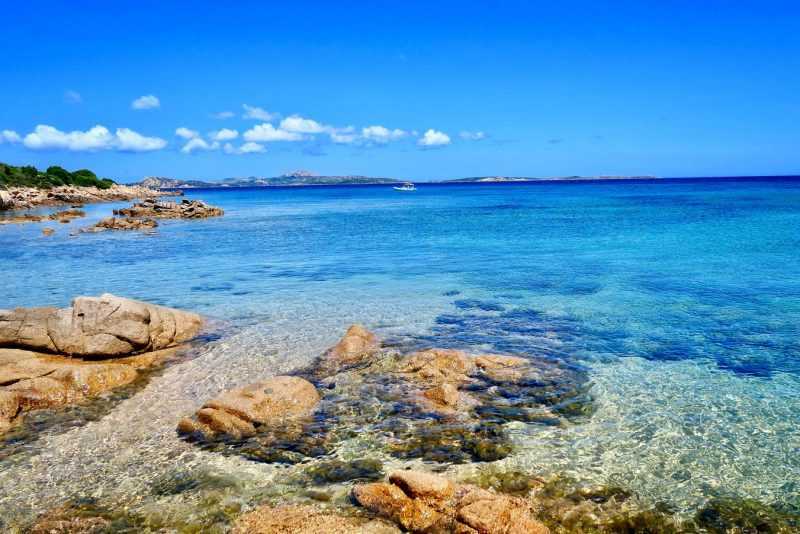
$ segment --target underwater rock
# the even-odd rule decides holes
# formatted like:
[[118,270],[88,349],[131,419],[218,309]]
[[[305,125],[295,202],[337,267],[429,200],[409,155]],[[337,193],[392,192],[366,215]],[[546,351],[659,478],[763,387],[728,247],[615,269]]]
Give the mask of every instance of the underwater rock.
[[43,229],[42,230],[42,234],[45,236],[50,236],[54,234],[55,232],[55,230],[51,228],[45,228]]
[[315,506],[305,505],[287,505],[275,506],[263,505],[250,512],[244,514],[237,519],[232,530],[232,534],[274,534],[278,533],[307,534],[394,534],[400,532],[395,526],[378,519],[369,519],[361,517],[347,516]]
[[530,502],[524,499],[508,496],[467,484],[454,484],[443,477],[429,473],[414,471],[397,471],[388,476],[390,481],[356,485],[352,491],[353,499],[360,505],[379,516],[399,524],[403,529],[413,532],[508,534],[547,534],[550,530],[533,516]]
[[161,202],[151,198],[145,200],[140,203],[136,203],[131,207],[114,210],[114,214],[125,217],[136,218],[141,218],[145,217],[154,218],[183,219],[189,219],[204,218],[222,216],[225,212],[220,208],[209,205],[202,201],[184,199],[179,202]]
[[[210,402],[203,406],[232,414],[253,425],[254,431],[212,410],[180,421],[177,432],[198,441],[203,448],[265,462],[297,463],[334,454],[341,444],[369,433],[375,447],[397,458],[422,460],[442,463],[491,462],[507,457],[513,450],[506,424],[512,421],[551,425],[560,423],[562,415],[556,410],[563,404],[585,404],[585,374],[549,361],[491,354],[474,355],[458,350],[433,348],[405,355],[390,347],[382,348],[374,335],[355,325],[340,343],[306,368],[298,371],[295,380],[306,379],[311,390],[315,386],[313,417],[296,418],[286,425],[266,424],[251,414],[228,403]],[[361,478],[357,470],[342,470],[352,474],[352,479]],[[339,366],[341,360],[356,364]]]
[[14,349],[0,349],[0,434],[21,420],[24,412],[39,409],[59,407],[68,404],[73,404],[130,383],[139,375],[133,366],[120,363],[110,363],[88,362],[78,359],[55,356]]
[[20,406],[19,397],[16,392],[10,391],[0,390],[0,435],[18,422],[18,415],[20,412]]
[[253,384],[225,392],[205,404],[196,414],[196,420],[185,418],[178,423],[178,433],[197,435],[206,439],[210,439],[223,435],[237,439],[255,434],[256,427],[262,425],[277,425],[287,419],[310,415],[320,398],[315,387],[305,379],[289,376],[278,376]]
[[19,347],[37,351],[82,356],[112,357],[157,350],[180,344],[196,336],[202,325],[200,315],[106,294],[99,297],[75,297],[70,308],[20,308],[10,311],[0,311],[0,347]]
[[408,374],[410,379],[437,384],[444,382],[464,382],[468,380],[468,374],[474,370],[474,362],[462,351],[446,349],[430,349],[412,354],[401,360],[396,372]]

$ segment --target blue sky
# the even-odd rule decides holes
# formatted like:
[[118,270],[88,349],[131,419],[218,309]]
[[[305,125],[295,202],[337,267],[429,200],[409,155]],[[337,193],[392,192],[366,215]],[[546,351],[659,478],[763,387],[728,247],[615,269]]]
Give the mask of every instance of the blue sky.
[[325,174],[360,174],[421,180],[486,175],[652,174],[664,176],[800,174],[800,7],[790,2],[677,1],[552,2],[145,2],[9,2],[4,5],[0,47],[0,162],[92,168],[103,175],[127,182],[149,175],[207,179],[254,175],[271,176],[299,168]]

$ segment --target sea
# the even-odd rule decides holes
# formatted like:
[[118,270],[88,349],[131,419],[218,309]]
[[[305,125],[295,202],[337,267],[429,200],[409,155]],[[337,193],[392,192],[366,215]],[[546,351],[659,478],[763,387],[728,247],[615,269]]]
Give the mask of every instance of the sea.
[[[624,487],[643,500],[689,517],[713,498],[747,499],[800,510],[800,179],[766,177],[473,184],[418,184],[415,192],[397,192],[389,186],[359,186],[187,189],[184,195],[224,208],[224,217],[198,220],[163,220],[153,232],[78,233],[124,203],[85,205],[86,217],[66,224],[47,222],[56,234],[43,236],[41,224],[0,225],[0,308],[68,305],[74,296],[108,293],[199,312],[209,319],[208,331],[190,356],[161,370],[125,396],[106,399],[103,409],[84,420],[46,424],[34,435],[0,443],[0,525],[28,518],[62,501],[85,499],[148,510],[201,510],[196,484],[223,486],[226,499],[251,502],[260,497],[293,499],[298,489],[285,482],[296,466],[276,465],[203,450],[177,438],[175,423],[221,391],[303,367],[337,341],[351,323],[361,323],[397,346],[439,346],[557,360],[586,372],[591,413],[558,425],[516,422],[509,426],[515,452],[501,461],[505,467],[528,473]],[[185,491],[153,491],[188,472],[205,474]],[[342,446],[341,458],[363,453],[363,447]],[[457,474],[476,465],[438,466]],[[404,466],[403,459],[386,459],[386,466]]]

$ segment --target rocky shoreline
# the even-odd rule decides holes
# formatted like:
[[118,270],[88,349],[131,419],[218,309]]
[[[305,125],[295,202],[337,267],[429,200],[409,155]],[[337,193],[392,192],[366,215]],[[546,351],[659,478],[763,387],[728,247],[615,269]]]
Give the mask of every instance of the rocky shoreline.
[[92,203],[126,201],[137,199],[157,198],[167,196],[181,196],[183,192],[163,191],[137,185],[133,186],[115,184],[106,189],[101,189],[94,187],[60,186],[49,189],[42,189],[27,187],[13,187],[5,191],[0,191],[0,210],[22,210],[43,206],[78,205]]
[[0,310],[0,434],[21,423],[26,412],[78,403],[134,381],[138,370],[155,365],[170,354],[169,350],[196,337],[204,323],[199,315],[105,294],[99,297],[76,297],[69,308],[19,308],[9,311]]
[[[107,507],[92,499],[49,503],[24,532],[166,531],[315,534],[319,533],[532,534],[562,533],[795,532],[800,525],[800,516],[778,508],[749,501],[713,499],[692,518],[676,518],[668,508],[645,504],[625,488],[584,485],[565,477],[537,478],[537,474],[507,470],[501,460],[515,452],[505,430],[507,424],[569,425],[590,414],[591,399],[583,394],[586,377],[579,371],[551,361],[505,354],[472,354],[462,350],[431,348],[405,351],[359,325],[350,326],[342,339],[305,368],[216,393],[192,414],[170,413],[179,437],[210,455],[235,455],[251,461],[293,468],[284,482],[298,488],[298,494],[253,495],[234,505],[223,497],[201,501],[202,515],[160,515],[133,507]],[[131,383],[139,373],[199,334],[204,320],[195,314],[105,294],[99,297],[77,297],[69,308],[22,308],[0,312],[0,431],[18,425],[25,414],[42,408],[59,409]],[[209,475],[186,473],[159,483],[153,489],[168,499],[193,490]],[[360,434],[370,440],[375,457],[342,458],[337,448]],[[223,495],[236,495],[236,485],[226,483]],[[470,468],[458,471],[449,468],[460,463]]]

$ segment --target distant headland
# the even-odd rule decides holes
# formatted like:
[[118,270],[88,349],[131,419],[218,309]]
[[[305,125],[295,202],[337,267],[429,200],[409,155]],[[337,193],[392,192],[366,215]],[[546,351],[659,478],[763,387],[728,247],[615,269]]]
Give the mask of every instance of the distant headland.
[[[162,177],[148,177],[135,184],[156,189],[216,188],[223,187],[277,187],[300,186],[337,185],[372,185],[401,183],[405,180],[383,177],[374,177],[359,175],[320,175],[307,171],[296,171],[274,177],[259,177],[255,176],[236,178],[229,178],[218,181],[184,180]],[[599,180],[655,179],[657,176],[643,175],[635,176],[576,176],[554,177],[522,177],[492,176],[470,177],[455,179],[425,181],[427,183],[493,183],[518,182],[563,181]]]

